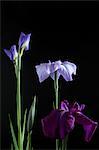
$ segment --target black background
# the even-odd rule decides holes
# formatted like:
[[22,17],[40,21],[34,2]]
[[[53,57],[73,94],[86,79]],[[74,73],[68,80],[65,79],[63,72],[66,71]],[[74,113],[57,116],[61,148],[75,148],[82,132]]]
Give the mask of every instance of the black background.
[[[61,77],[59,82],[60,86],[60,100],[67,99],[71,102],[75,101],[75,100],[86,104],[85,114],[97,122],[99,119],[98,113],[99,105],[99,90],[98,83],[99,79],[98,68],[99,68],[98,64],[98,50],[97,45],[99,37],[97,39],[99,25],[98,22],[98,3],[94,2],[35,2],[31,1],[27,2],[14,2],[2,2],[1,8],[2,8],[1,16],[2,26],[2,34],[1,38],[2,46],[2,66],[1,79],[2,83],[1,118],[1,149],[9,149],[11,140],[11,135],[9,126],[8,113],[10,113],[13,123],[16,119],[16,80],[14,72],[14,67],[12,63],[3,51],[3,48],[10,49],[11,45],[15,44],[18,45],[18,39],[20,35],[20,32],[31,33],[30,50],[23,55],[22,62],[22,70],[21,74],[22,82],[21,86],[22,104],[23,111],[27,106],[28,110],[32,102],[32,99],[36,92],[38,101],[37,106],[37,115],[33,129],[32,145],[33,145],[35,149],[51,149],[55,148],[55,142],[50,139],[46,139],[43,135],[41,129],[40,119],[48,114],[52,109],[52,102],[54,98],[53,81],[49,78],[40,85],[35,69],[35,65],[45,62],[48,62],[48,60],[54,61],[59,59],[63,61],[67,60],[72,62],[77,65],[77,74],[74,78],[73,82],[67,82]],[[95,149],[99,148],[98,139],[99,133],[99,129],[97,129],[90,143],[84,142],[83,137],[83,132],[82,127],[77,126],[71,134],[70,133],[68,144],[68,149]]]

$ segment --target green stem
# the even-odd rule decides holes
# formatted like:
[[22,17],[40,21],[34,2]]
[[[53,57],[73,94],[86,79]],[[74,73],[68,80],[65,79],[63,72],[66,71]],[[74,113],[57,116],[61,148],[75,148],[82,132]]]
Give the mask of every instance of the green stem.
[[32,131],[30,131],[29,133],[28,131],[27,143],[26,150],[31,150],[32,149],[31,144],[31,137]]
[[66,135],[66,136],[62,141],[62,150],[67,150],[67,145],[68,135]]
[[[56,99],[55,104],[55,109],[58,109],[59,105],[58,94],[58,90],[59,86],[58,88],[58,83],[57,70],[55,73],[54,85],[55,93],[55,101]],[[59,148],[59,139],[56,139],[56,150],[60,149]]]
[[[57,72],[56,70],[55,75],[54,85],[55,93],[55,101],[56,99],[55,104],[55,109],[59,109],[59,92],[58,91],[59,87],[58,80]],[[56,150],[67,150],[67,146],[68,134],[65,138],[65,139],[62,140],[56,139]]]
[[21,101],[20,88],[20,78],[21,64],[21,57],[22,56],[18,55],[18,59],[17,68],[17,95],[16,99],[17,103],[17,119],[18,133],[18,142],[19,150],[22,150],[22,146],[21,137]]
[[55,108],[58,109],[59,102],[58,97],[58,87],[59,89],[58,85],[58,81],[57,72],[56,70],[55,75],[54,85],[55,93],[55,100],[56,100],[55,104]]

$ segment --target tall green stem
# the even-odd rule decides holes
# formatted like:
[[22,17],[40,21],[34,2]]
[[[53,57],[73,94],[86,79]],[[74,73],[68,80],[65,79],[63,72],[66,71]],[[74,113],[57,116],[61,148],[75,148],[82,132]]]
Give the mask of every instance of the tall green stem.
[[20,88],[20,78],[21,64],[21,58],[20,54],[18,54],[18,58],[16,59],[18,59],[17,64],[17,95],[16,99],[17,107],[17,119],[18,133],[18,144],[19,150],[22,150],[23,145],[22,147],[21,137],[22,139],[21,134],[21,101]]
[[[58,80],[57,72],[56,70],[55,75],[54,85],[55,93],[55,101],[56,99],[55,104],[55,108],[58,109],[59,107],[59,92],[58,91],[59,87]],[[65,139],[62,140],[56,139],[56,150],[67,150],[67,145],[68,135],[66,135]]]
[[[55,73],[54,85],[55,93],[55,101],[56,99],[55,103],[55,107],[57,110],[59,105],[58,94],[58,90],[59,86],[58,88],[58,83],[57,70]],[[59,139],[56,139],[56,150],[58,150],[59,146]]]

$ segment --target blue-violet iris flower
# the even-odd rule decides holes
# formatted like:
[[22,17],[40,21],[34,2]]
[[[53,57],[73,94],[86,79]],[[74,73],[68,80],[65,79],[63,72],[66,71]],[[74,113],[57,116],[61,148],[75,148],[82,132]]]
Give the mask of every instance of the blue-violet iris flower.
[[75,125],[76,124],[81,124],[84,130],[84,138],[86,142],[89,142],[91,139],[97,127],[98,123],[93,121],[85,115],[82,112],[85,106],[84,104],[80,105],[76,102],[71,105],[69,103],[67,100],[63,100],[65,101],[62,101],[59,109],[52,110],[50,114],[44,118],[42,120],[41,118],[42,127],[44,135],[51,138],[55,138],[64,139],[67,134],[68,134],[74,129]]
[[36,71],[38,75],[40,83],[41,82],[42,82],[50,76],[54,81],[55,71],[57,71],[57,74],[58,80],[61,74],[66,81],[70,81],[74,80],[72,78],[72,74],[74,74],[75,76],[76,72],[76,65],[70,62],[66,61],[62,62],[59,60],[60,61],[50,62],[50,61],[47,63],[43,63],[39,65],[36,66]]
[[[29,46],[30,38],[31,34],[29,34],[25,35],[22,31],[19,38],[19,40],[18,45],[19,43],[19,49],[23,49],[21,53],[22,54],[23,54],[23,50],[25,49],[26,51],[29,50]],[[16,49],[16,45],[12,45],[14,46],[11,46],[10,50],[4,49],[4,51],[10,59],[12,61],[13,61],[17,58],[18,54],[18,51]],[[21,56],[22,56],[23,55],[21,55]]]
[[22,31],[19,38],[18,46],[19,44],[19,50],[21,48],[25,48],[25,50],[29,50],[29,46],[30,38],[31,34],[30,34],[25,35]]
[[15,59],[18,55],[16,48],[16,45],[12,45],[14,46],[11,46],[10,50],[4,49],[4,51],[10,59],[12,61],[16,60]]

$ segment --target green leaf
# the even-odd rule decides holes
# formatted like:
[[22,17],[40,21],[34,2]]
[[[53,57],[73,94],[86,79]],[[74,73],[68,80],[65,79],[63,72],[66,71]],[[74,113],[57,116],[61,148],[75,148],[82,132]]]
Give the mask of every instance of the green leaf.
[[27,129],[28,133],[32,128],[34,123],[35,114],[36,108],[36,96],[34,96],[34,100],[33,101],[30,109],[29,112],[27,123]]
[[11,150],[15,150],[13,148],[13,144],[11,142]]
[[27,141],[26,150],[31,150],[31,137],[32,131],[30,131],[29,133],[28,131]]
[[53,109],[55,109],[55,104],[53,100]]
[[15,135],[12,123],[10,116],[9,114],[9,118],[11,131],[12,136],[15,149],[16,150],[18,150],[18,147]]
[[26,150],[29,150],[29,140],[27,140],[27,143]]
[[24,140],[25,130],[26,118],[27,110],[26,108],[24,115],[24,119],[23,126],[22,139],[22,144]]

